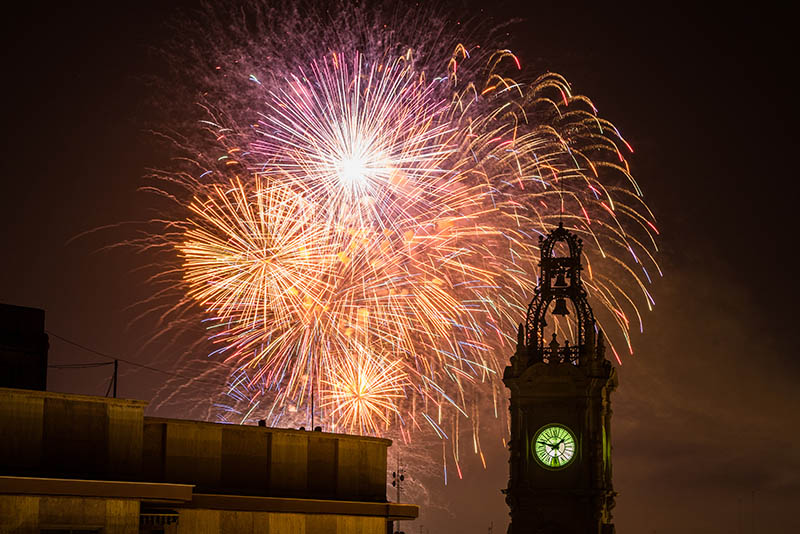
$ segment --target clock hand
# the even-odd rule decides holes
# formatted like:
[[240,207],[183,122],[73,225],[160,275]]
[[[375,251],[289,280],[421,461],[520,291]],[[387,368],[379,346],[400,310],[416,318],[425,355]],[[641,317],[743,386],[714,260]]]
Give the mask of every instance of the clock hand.
[[547,442],[540,441],[536,442],[545,445],[551,449],[552,450],[556,450],[557,447]]

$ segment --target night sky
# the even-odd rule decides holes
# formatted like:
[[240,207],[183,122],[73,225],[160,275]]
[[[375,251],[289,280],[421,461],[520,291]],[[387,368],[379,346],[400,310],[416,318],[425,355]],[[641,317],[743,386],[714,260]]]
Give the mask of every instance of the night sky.
[[[486,9],[497,19],[520,18],[511,28],[513,49],[531,68],[560,72],[615,123],[636,151],[629,161],[662,230],[660,260],[665,276],[652,287],[657,309],[645,317],[645,333],[634,337],[635,354],[618,369],[621,386],[613,398],[614,480],[618,495],[615,521],[619,533],[743,533],[800,530],[800,389],[800,353],[796,339],[798,293],[795,272],[797,183],[794,85],[796,30],[789,27],[790,15],[769,9],[703,11],[670,7],[625,9],[604,3],[593,8],[492,2],[467,9]],[[4,133],[2,165],[0,302],[46,309],[47,330],[106,353],[172,371],[180,356],[167,338],[145,346],[159,328],[155,316],[133,321],[150,290],[145,273],[151,258],[128,249],[101,250],[125,230],[109,229],[71,240],[86,230],[151,217],[152,197],[137,191],[147,168],[160,164],[164,158],[146,130],[154,86],[147,81],[165,68],[157,51],[170,36],[167,21],[176,11],[157,2],[138,2],[122,11],[88,7],[29,8],[2,16]],[[428,488],[443,507],[423,507],[421,517],[405,532],[484,532],[492,521],[496,532],[504,532],[507,510],[499,491],[507,481],[506,453],[500,444],[485,438],[489,469],[467,459],[464,479]],[[108,370],[50,370],[48,381],[50,390],[104,395]],[[123,364],[119,396],[151,400],[164,385],[167,376]],[[103,360],[51,337],[50,364]],[[176,393],[176,402],[150,406],[149,415],[182,417],[181,404],[196,398],[202,385],[188,385]]]

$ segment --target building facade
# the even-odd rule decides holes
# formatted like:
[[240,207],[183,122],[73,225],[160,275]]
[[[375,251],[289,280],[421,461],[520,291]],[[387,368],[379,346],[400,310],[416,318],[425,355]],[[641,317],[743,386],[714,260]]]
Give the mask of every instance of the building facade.
[[44,329],[45,313],[42,309],[17,306],[0,303],[0,387],[9,387],[45,390],[47,377],[47,360],[49,345],[49,339]]
[[0,534],[66,533],[141,534],[171,533],[212,534],[342,533],[385,534],[391,531],[391,521],[417,518],[417,505],[389,503],[386,498],[387,450],[392,441],[384,439],[298,430],[220,424],[143,416],[147,402],[3,387],[0,391]]

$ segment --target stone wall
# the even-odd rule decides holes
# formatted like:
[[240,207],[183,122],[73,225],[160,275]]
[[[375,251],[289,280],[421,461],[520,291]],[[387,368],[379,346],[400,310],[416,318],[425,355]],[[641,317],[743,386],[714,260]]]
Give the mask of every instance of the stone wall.
[[138,401],[34,391],[0,388],[0,454],[0,473],[8,475],[38,475],[109,480],[141,480],[144,401]]
[[381,502],[385,502],[386,455],[390,440],[316,432],[250,426],[226,425],[172,419],[144,418],[144,456],[143,471],[148,481],[195,484],[197,493],[226,493],[284,497],[297,497]]
[[169,534],[231,534],[238,533],[271,534],[386,534],[386,522],[384,518],[325,514],[300,514],[208,510],[198,509],[196,510],[181,510],[179,522]]
[[0,495],[0,534],[39,534],[40,529],[97,529],[104,534],[139,534],[139,512],[140,506],[138,500],[53,496],[34,496]]

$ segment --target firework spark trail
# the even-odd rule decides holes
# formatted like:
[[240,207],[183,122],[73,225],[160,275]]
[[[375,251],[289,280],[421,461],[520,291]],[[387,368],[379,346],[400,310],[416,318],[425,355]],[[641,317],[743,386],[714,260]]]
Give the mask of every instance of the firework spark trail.
[[[519,59],[510,52],[450,41],[450,54],[441,53],[448,32],[438,32],[435,39],[391,33],[382,23],[354,27],[340,17],[335,39],[313,24],[300,32],[302,56],[293,56],[269,40],[237,52],[235,63],[224,64],[225,76],[211,81],[217,99],[203,106],[209,114],[200,129],[211,141],[187,141],[195,170],[161,175],[169,186],[182,185],[191,195],[188,221],[176,222],[165,240],[179,252],[186,302],[201,303],[212,325],[208,336],[218,347],[214,355],[231,365],[229,399],[225,415],[243,420],[266,414],[272,423],[306,409],[313,391],[332,426],[380,435],[390,426],[405,439],[425,427],[445,440],[452,436],[453,456],[459,473],[458,436],[462,427],[472,428],[474,450],[481,457],[477,402],[491,394],[497,417],[498,378],[536,281],[537,239],[561,221],[584,238],[590,298],[606,331],[614,325],[630,352],[630,324],[641,325],[640,303],[654,305],[646,286],[654,272],[657,229],[623,154],[632,150],[613,124],[600,117],[588,97],[573,94],[565,78],[551,72],[524,84],[512,78],[522,73]],[[459,416],[472,418],[471,425],[458,425]],[[227,84],[250,84],[240,92]],[[362,10],[355,19],[371,19]]]
[[253,152],[268,158],[261,167],[267,172],[277,170],[298,184],[323,211],[331,214],[331,225],[377,226],[385,231],[392,221],[382,211],[397,212],[392,205],[398,193],[405,196],[398,207],[402,208],[408,199],[417,197],[423,186],[430,185],[429,175],[438,176],[448,172],[443,162],[454,150],[446,143],[455,126],[439,119],[447,109],[446,103],[433,98],[433,87],[424,85],[414,79],[413,72],[404,60],[396,60],[384,65],[363,66],[363,56],[356,54],[350,66],[346,55],[333,54],[314,64],[309,75],[293,76],[287,88],[279,93],[269,91],[268,112],[261,114],[260,130],[263,139],[257,139],[251,144]]
[[357,430],[359,434],[377,434],[380,430],[380,422],[387,426],[394,419],[394,415],[399,415],[398,400],[406,397],[403,391],[408,380],[400,360],[391,361],[366,354],[356,354],[349,357],[332,360],[333,368],[321,382],[323,399],[320,407],[329,409],[331,417],[345,430]]

